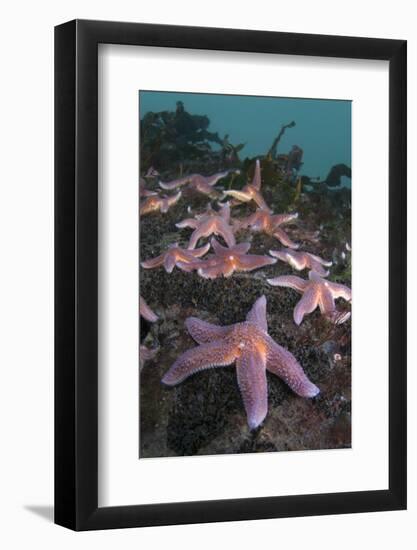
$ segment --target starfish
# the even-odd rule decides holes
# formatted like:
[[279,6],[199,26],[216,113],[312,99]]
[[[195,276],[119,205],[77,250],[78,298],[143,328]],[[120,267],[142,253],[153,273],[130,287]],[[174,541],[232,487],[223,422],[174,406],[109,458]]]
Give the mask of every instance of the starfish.
[[190,239],[188,249],[194,249],[201,237],[207,237],[213,234],[222,236],[228,246],[231,247],[235,245],[235,239],[232,228],[229,224],[230,218],[230,208],[228,203],[225,203],[219,212],[209,209],[203,214],[194,216],[195,218],[186,219],[176,224],[176,227],[181,228],[190,227],[194,229]]
[[155,314],[142,297],[143,296],[139,296],[139,311],[141,316],[145,319],[150,322],[155,322],[158,320],[158,316]]
[[214,191],[213,186],[221,179],[227,176],[232,170],[227,170],[222,172],[214,174],[210,176],[205,176],[198,174],[193,174],[168,182],[159,181],[160,187],[167,190],[175,189],[184,185],[189,184],[189,187],[209,196]]
[[265,266],[274,264],[276,260],[267,256],[247,254],[250,247],[250,243],[241,243],[231,247],[223,247],[215,238],[211,238],[211,245],[215,253],[208,255],[206,259],[193,262],[183,265],[181,262],[178,266],[188,272],[196,268],[198,273],[202,278],[214,279],[220,276],[229,277],[236,271],[241,271],[245,272],[260,268]]
[[288,275],[280,276],[266,281],[273,286],[289,287],[304,295],[294,308],[293,317],[296,324],[300,325],[305,315],[314,311],[318,305],[322,314],[331,321],[337,324],[341,324],[350,318],[350,312],[337,312],[334,299],[341,298],[350,302],[352,298],[351,289],[344,285],[332,282],[322,278],[315,271],[309,271],[309,281],[296,276]]
[[176,265],[183,264],[188,264],[205,255],[210,248],[210,244],[208,243],[203,247],[193,250],[184,249],[180,247],[177,242],[168,248],[167,250],[157,257],[147,260],[141,263],[142,267],[149,269],[155,268],[163,265],[167,273],[171,273]]
[[180,383],[191,375],[204,369],[226,366],[236,362],[237,379],[246,412],[249,428],[254,429],[262,423],[268,411],[266,369],[280,378],[298,395],[309,398],[316,396],[320,391],[307,377],[302,368],[293,355],[274,341],[268,333],[266,314],[266,299],[263,295],[255,303],[246,317],[246,321],[227,326],[217,326],[194,317],[187,318],[185,324],[192,337],[200,345],[183,353],[170,368],[162,379],[163,383],[172,386]]
[[140,205],[140,214],[143,215],[150,213],[154,211],[160,211],[165,214],[171,206],[177,203],[181,196],[181,191],[177,194],[172,196],[166,197],[168,196],[163,197],[158,195],[150,196]]
[[253,200],[261,209],[268,211],[270,210],[263,197],[260,192],[261,184],[261,177],[260,162],[258,158],[256,161],[254,176],[251,184],[246,184],[241,191],[237,190],[230,190],[224,191],[224,195],[229,195],[237,199],[242,202],[249,202]]
[[290,222],[298,218],[298,213],[284,214],[273,214],[269,211],[266,211],[262,209],[258,209],[258,210],[237,224],[235,231],[249,226],[252,230],[259,232],[263,232],[278,239],[283,245],[293,249],[296,249],[300,246],[292,241],[280,226]]
[[323,266],[330,267],[333,263],[330,261],[326,261],[319,257],[308,252],[296,251],[287,248],[278,251],[270,250],[269,252],[272,256],[290,264],[295,269],[299,271],[306,269],[314,271],[322,277],[327,277],[330,271],[326,271]]

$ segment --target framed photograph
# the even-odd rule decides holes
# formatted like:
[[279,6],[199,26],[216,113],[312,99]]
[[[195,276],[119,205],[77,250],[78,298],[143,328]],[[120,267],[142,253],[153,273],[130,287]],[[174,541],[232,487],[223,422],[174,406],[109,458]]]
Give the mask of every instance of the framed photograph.
[[55,248],[56,262],[55,461],[55,523],[76,530],[84,530],[393,510],[406,508],[406,41],[395,40],[75,20],[55,28]]

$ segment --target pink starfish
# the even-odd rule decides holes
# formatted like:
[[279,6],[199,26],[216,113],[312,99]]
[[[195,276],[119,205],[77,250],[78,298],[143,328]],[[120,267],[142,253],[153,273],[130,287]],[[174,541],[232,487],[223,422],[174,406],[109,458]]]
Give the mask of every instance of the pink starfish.
[[241,243],[231,247],[225,247],[219,244],[215,238],[211,238],[211,245],[215,253],[208,255],[206,259],[189,263],[186,265],[179,264],[179,266],[186,271],[197,269],[198,274],[203,278],[214,279],[221,276],[229,277],[236,271],[246,272],[266,266],[274,264],[276,260],[267,256],[256,255],[247,253],[250,247],[250,243]]
[[298,395],[304,397],[314,397],[321,391],[308,379],[299,363],[291,353],[276,343],[268,334],[266,314],[266,299],[263,295],[255,303],[246,317],[246,321],[227,326],[219,326],[211,324],[194,317],[189,317],[186,321],[186,328],[199,346],[185,352],[178,358],[163,377],[162,382],[170,386],[179,384],[191,375],[204,369],[226,366],[236,362],[237,379],[247,416],[247,420],[250,430],[258,427],[264,419],[268,411],[266,369],[280,378]]
[[227,176],[232,171],[228,170],[222,172],[214,174],[210,176],[205,176],[198,174],[191,174],[169,182],[165,182],[159,181],[160,187],[167,190],[175,189],[184,185],[189,184],[189,187],[209,196],[214,191],[213,186],[221,179]]
[[219,212],[209,209],[203,214],[194,216],[195,218],[186,219],[181,222],[176,224],[176,227],[181,228],[190,227],[194,229],[190,239],[188,249],[194,249],[201,237],[207,237],[213,234],[222,236],[226,243],[230,247],[235,245],[235,239],[232,228],[229,224],[230,218],[230,208],[228,203],[225,203]]
[[139,296],[139,312],[141,316],[145,319],[150,322],[155,322],[158,320],[158,316],[155,314],[142,297],[143,296]]
[[292,241],[281,227],[281,225],[288,223],[298,218],[298,213],[284,214],[270,214],[272,212],[259,209],[252,214],[238,223],[235,229],[236,231],[242,228],[249,227],[254,231],[259,232],[263,232],[278,239],[284,246],[295,249],[300,246]]
[[181,196],[181,191],[179,193],[173,196],[165,197],[157,195],[146,198],[144,202],[140,206],[140,215],[144,215],[155,211],[159,211],[165,214],[171,206],[177,203]]
[[261,175],[260,162],[258,158],[256,161],[254,176],[251,184],[245,185],[241,191],[237,190],[230,190],[224,191],[224,195],[229,195],[237,199],[242,202],[249,202],[253,200],[260,208],[269,211],[269,208],[260,192],[261,184]]
[[287,248],[278,251],[270,250],[269,253],[273,256],[291,265],[295,269],[299,271],[306,269],[312,270],[322,277],[327,277],[330,271],[326,271],[323,266],[330,267],[333,263],[330,261],[326,261],[319,257],[310,253],[301,251],[295,251]]
[[336,310],[334,299],[341,298],[350,302],[352,298],[351,289],[344,285],[332,282],[322,278],[313,271],[309,271],[309,281],[296,276],[288,275],[280,276],[266,281],[273,286],[289,287],[297,291],[303,295],[294,309],[293,317],[296,324],[300,325],[305,315],[314,311],[318,305],[323,315],[336,324],[341,324],[350,318],[350,312],[345,312],[341,313]]
[[147,269],[155,268],[163,265],[167,273],[171,273],[176,265],[183,264],[190,264],[207,253],[210,248],[210,244],[208,243],[203,247],[193,250],[183,249],[176,243],[167,248],[169,249],[167,250],[157,257],[147,260],[141,263],[141,266]]

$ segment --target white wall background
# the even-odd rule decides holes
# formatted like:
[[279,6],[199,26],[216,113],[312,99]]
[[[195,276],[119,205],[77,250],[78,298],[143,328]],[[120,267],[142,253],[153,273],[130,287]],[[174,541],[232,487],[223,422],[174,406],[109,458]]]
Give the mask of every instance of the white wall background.
[[417,296],[415,285],[409,287],[409,510],[404,512],[277,520],[211,525],[183,526],[75,534],[52,524],[53,466],[53,104],[53,26],[70,19],[81,18],[243,28],[314,33],[372,36],[408,39],[409,65],[409,255],[409,281],[417,280],[416,234],[417,222],[413,207],[416,203],[416,165],[413,154],[417,147],[416,95],[417,40],[413,2],[405,0],[389,1],[351,1],[343,3],[325,0],[286,2],[259,0],[255,3],[212,1],[204,3],[187,0],[141,2],[124,0],[16,1],[2,8],[1,42],[0,131],[1,146],[0,179],[1,191],[0,210],[1,267],[0,274],[1,371],[0,396],[1,440],[0,463],[0,545],[5,549],[25,548],[64,549],[71,548],[157,548],[161,546],[178,549],[238,546],[243,549],[261,545],[292,548],[349,549],[363,546],[367,540],[380,549],[394,547],[411,548],[416,541],[417,501],[416,485],[417,437],[415,389],[417,380],[415,336],[416,331],[415,312]]

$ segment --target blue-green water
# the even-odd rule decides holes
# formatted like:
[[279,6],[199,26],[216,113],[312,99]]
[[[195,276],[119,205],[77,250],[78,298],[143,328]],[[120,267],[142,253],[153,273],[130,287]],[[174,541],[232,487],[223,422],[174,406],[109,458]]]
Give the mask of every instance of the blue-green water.
[[[278,153],[288,153],[293,145],[297,145],[304,150],[303,164],[299,174],[324,179],[333,165],[341,163],[351,166],[351,101],[261,97],[206,94],[140,91],[140,119],[149,111],[157,112],[165,110],[175,111],[177,101],[183,102],[185,108],[190,114],[207,115],[210,120],[209,131],[218,133],[221,138],[228,133],[230,142],[235,145],[243,142],[247,143],[239,154],[241,159],[266,154],[282,125],[295,121],[296,127],[287,129],[279,144]],[[350,179],[342,178],[343,185],[350,185]]]

